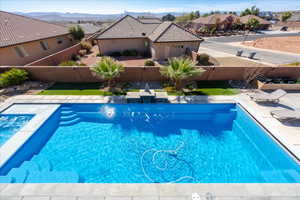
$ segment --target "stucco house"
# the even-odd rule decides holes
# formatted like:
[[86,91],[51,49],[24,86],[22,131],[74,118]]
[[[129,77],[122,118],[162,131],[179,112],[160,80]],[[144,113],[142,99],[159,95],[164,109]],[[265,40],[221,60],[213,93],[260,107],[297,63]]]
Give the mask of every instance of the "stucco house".
[[239,19],[236,15],[230,14],[214,14],[204,17],[200,17],[194,20],[193,19],[192,25],[193,23],[193,28],[198,31],[200,29],[204,27],[211,28],[217,25],[216,29],[217,28],[219,30],[227,30],[231,28],[235,22]]
[[268,28],[272,25],[271,22],[268,21],[263,19],[263,18],[253,15],[245,15],[247,16],[240,17],[240,22],[245,25],[246,25],[249,20],[253,18],[258,20],[260,22],[260,26],[259,29],[261,30],[265,30],[270,29]]
[[72,38],[68,31],[67,27],[62,26],[31,18],[18,15],[2,11],[0,11],[0,65],[17,66],[25,65],[39,59],[57,52],[62,50],[70,46],[74,43]]
[[114,52],[121,52],[125,50],[136,50],[142,55],[150,55],[155,60],[163,60],[172,57],[178,57],[184,55],[188,51],[198,51],[199,46],[203,39],[193,34],[182,27],[171,22],[162,22],[159,20],[144,19],[140,20],[129,15],[126,15],[101,32],[96,38],[98,44],[99,50],[102,55],[109,55]]

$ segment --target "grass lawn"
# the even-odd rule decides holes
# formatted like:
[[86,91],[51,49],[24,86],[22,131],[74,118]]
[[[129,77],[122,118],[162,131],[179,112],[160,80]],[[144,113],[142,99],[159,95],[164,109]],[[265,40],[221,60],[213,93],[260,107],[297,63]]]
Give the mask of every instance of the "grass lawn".
[[239,93],[239,90],[237,89],[232,88],[229,84],[228,81],[197,81],[197,88],[187,92],[183,91],[169,91],[167,90],[169,95],[178,96],[201,95],[235,95]]
[[55,83],[53,86],[47,89],[40,92],[39,95],[97,95],[108,96],[121,95],[125,95],[127,91],[124,90],[116,92],[111,92],[105,91],[98,89],[103,85],[100,83]]

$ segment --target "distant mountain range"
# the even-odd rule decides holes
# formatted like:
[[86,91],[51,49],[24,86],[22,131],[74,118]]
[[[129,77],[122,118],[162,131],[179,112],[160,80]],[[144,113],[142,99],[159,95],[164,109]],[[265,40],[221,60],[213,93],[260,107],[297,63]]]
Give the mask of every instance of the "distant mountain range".
[[[77,13],[70,13],[50,12],[33,12],[27,13],[19,12],[15,12],[15,14],[17,14],[34,18],[47,21],[51,21],[55,22],[60,21],[66,21],[75,22],[80,20],[89,21],[109,21],[114,20],[120,17],[128,14],[134,16],[134,17],[141,16],[146,16],[161,17],[169,13],[153,13],[139,12],[141,13],[133,12],[127,12],[120,14],[97,14]],[[177,13],[171,12],[170,14],[177,16],[184,14],[185,13]]]

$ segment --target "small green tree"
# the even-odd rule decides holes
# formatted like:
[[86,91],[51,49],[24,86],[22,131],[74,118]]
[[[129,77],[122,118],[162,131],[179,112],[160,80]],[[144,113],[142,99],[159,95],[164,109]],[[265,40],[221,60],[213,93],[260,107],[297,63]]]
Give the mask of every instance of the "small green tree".
[[282,13],[281,17],[281,21],[285,22],[290,18],[292,17],[292,13],[290,12],[285,12],[283,13]]
[[246,24],[246,28],[251,31],[255,31],[255,30],[259,29],[259,28],[261,25],[259,21],[255,18],[251,18],[251,20],[250,18]]
[[248,8],[241,12],[240,16],[243,17],[241,16],[252,15],[258,16],[260,12],[260,9],[255,6],[252,6],[250,9]]
[[174,15],[168,14],[162,17],[163,22],[164,21],[174,21],[176,18]]
[[69,28],[69,32],[72,36],[74,39],[79,41],[83,38],[84,38],[85,33],[84,32],[82,28],[78,25],[76,26],[74,26]]
[[95,66],[91,68],[92,71],[96,73],[96,75],[100,76],[102,78],[107,81],[107,84],[110,91],[112,86],[113,81],[115,78],[120,76],[121,72],[125,71],[123,65],[115,61],[113,58],[109,57],[103,57]]
[[168,66],[161,67],[160,72],[162,75],[167,77],[171,79],[174,83],[175,89],[177,90],[181,90],[183,86],[182,85],[182,80],[186,79],[193,76],[199,75],[205,71],[206,70],[204,70],[200,68],[196,68],[194,63],[190,59],[186,58],[172,58],[174,59],[169,59],[169,63]]

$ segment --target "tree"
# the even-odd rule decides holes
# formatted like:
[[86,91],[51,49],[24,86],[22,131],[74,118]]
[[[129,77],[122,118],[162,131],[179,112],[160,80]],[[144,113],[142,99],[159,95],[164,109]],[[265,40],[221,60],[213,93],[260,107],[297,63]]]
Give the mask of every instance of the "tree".
[[196,68],[194,63],[190,59],[186,58],[172,58],[174,59],[169,59],[169,63],[168,66],[165,66],[160,69],[160,73],[164,76],[165,76],[171,79],[174,83],[174,84],[176,90],[181,90],[182,88],[182,80],[186,79],[190,77],[202,74],[205,70],[204,70],[200,68]]
[[195,11],[194,15],[195,19],[199,18],[200,16],[200,11]]
[[241,19],[237,19],[233,22],[232,27],[232,29],[235,30],[241,30],[243,26],[243,25],[240,20]]
[[70,27],[69,32],[72,36],[74,39],[79,41],[83,38],[84,38],[85,33],[84,32],[82,28],[78,25],[76,26]]
[[282,12],[281,19],[282,22],[286,22],[288,19],[292,17],[292,13],[290,12],[284,12],[283,14]]
[[113,81],[115,78],[120,76],[121,72],[125,71],[124,70],[123,65],[115,61],[113,58],[109,57],[103,57],[95,66],[91,68],[92,71],[96,73],[96,75],[100,76],[102,78],[107,81],[107,84],[110,91]]
[[163,22],[164,21],[174,21],[176,18],[174,15],[168,14],[162,17]]
[[250,18],[246,24],[246,28],[251,31],[255,31],[255,30],[259,29],[259,28],[261,25],[259,21],[255,18],[251,18],[251,20]]
[[252,15],[258,16],[260,12],[260,9],[255,6],[252,6],[250,9],[248,8],[243,11],[242,11],[240,16],[243,17],[241,16]]

